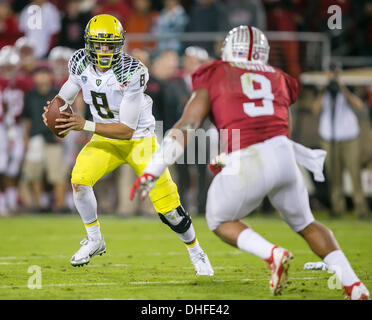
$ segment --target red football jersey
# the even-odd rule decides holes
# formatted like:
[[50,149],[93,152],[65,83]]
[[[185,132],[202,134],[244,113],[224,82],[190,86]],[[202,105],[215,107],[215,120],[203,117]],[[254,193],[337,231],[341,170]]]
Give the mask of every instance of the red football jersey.
[[204,88],[208,89],[211,105],[211,117],[218,130],[226,130],[221,136],[229,139],[223,142],[229,153],[266,140],[275,136],[284,135],[289,136],[288,117],[288,108],[297,99],[298,85],[296,80],[281,70],[272,66],[253,64],[236,64],[218,60],[202,66],[192,74],[193,89]]
[[2,90],[2,102],[7,108],[6,112],[9,113],[16,123],[19,123],[23,112],[24,104],[24,93],[28,91],[32,88],[33,84],[29,82],[27,78],[22,75],[18,75],[12,79],[4,78],[0,78],[0,90]]

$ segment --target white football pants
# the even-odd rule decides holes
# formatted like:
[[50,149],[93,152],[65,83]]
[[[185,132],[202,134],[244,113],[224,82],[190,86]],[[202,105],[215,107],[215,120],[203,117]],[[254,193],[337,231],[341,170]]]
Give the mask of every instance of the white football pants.
[[221,223],[242,219],[259,206],[266,195],[272,204],[278,211],[281,216],[295,232],[301,231],[314,220],[309,204],[308,194],[303,177],[297,165],[292,143],[286,136],[278,136],[229,154],[225,167],[213,180],[208,192],[206,215],[208,225],[211,230],[215,230]]

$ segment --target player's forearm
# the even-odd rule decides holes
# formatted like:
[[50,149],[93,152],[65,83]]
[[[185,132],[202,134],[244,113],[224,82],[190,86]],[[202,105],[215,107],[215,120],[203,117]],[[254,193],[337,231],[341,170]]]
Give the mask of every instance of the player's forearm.
[[134,130],[125,125],[121,123],[114,123],[108,124],[96,123],[94,133],[103,136],[107,138],[124,140],[128,140],[132,138],[134,131]]
[[178,143],[183,146],[187,146],[188,143],[194,134],[195,130],[199,128],[201,124],[196,121],[192,121],[191,119],[187,119],[181,118],[173,127],[169,132],[167,136],[177,140]]
[[156,177],[160,177],[165,170],[170,165],[174,164],[179,157],[184,153],[184,147],[183,143],[179,143],[178,141],[182,141],[183,134],[178,137],[182,139],[176,139],[172,138],[176,135],[168,135],[163,141],[158,149],[153,155],[151,160],[145,168],[144,173],[148,173]]
[[73,81],[71,77],[63,84],[58,94],[63,100],[70,104],[73,104],[81,88],[80,87],[77,83]]
[[[180,144],[186,146],[194,134],[196,129],[200,128],[203,122],[207,116],[209,112],[209,98],[208,91],[204,89],[199,89],[193,93],[188,102],[186,106],[182,116],[180,120],[176,122],[172,129],[167,136],[175,138]],[[182,132],[182,135],[179,133]]]
[[149,173],[158,178],[166,168],[168,166],[175,163],[176,161],[184,152],[185,147],[190,139],[195,133],[195,129],[199,128],[210,111],[209,96],[208,91],[203,88],[194,90],[186,106],[181,118],[170,131],[158,150],[154,154],[152,159],[145,169],[143,173]]
[[184,113],[182,117],[174,126],[170,131],[163,141],[159,148],[154,154],[151,161],[147,166],[144,171],[145,173],[149,173],[155,176],[155,177],[159,177],[165,170],[168,166],[174,164],[177,160],[184,152],[185,148],[195,132],[195,129],[199,128],[202,122],[195,118],[191,117]]
[[201,124],[197,121],[193,121],[184,116],[174,125],[174,126],[169,132],[167,136],[164,139],[158,150],[154,154],[150,162],[145,169],[143,173],[148,173],[158,177],[165,171],[168,166],[174,164],[181,156],[184,152],[185,148],[195,132],[195,129],[199,128]]

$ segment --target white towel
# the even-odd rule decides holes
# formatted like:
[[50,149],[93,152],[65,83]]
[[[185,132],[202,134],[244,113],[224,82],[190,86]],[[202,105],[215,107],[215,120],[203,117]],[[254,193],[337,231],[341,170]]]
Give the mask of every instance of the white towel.
[[291,141],[293,145],[295,156],[297,163],[301,165],[314,174],[314,180],[320,182],[324,182],[325,178],[323,174],[324,163],[326,156],[326,151],[319,149],[310,149],[304,146],[293,141]]

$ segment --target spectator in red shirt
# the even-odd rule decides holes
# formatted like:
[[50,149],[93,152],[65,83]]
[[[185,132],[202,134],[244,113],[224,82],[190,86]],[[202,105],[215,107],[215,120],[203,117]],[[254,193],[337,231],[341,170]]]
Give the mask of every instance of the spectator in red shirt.
[[9,3],[5,0],[0,0],[0,48],[6,45],[13,45],[20,34],[18,27],[18,23],[16,18],[12,11]]
[[[125,29],[128,34],[133,33],[150,33],[153,24],[159,12],[151,10],[151,0],[134,0],[133,5],[133,10],[127,21],[124,26]],[[129,52],[136,48],[154,48],[154,42],[149,42],[133,41],[128,44],[128,50]]]

